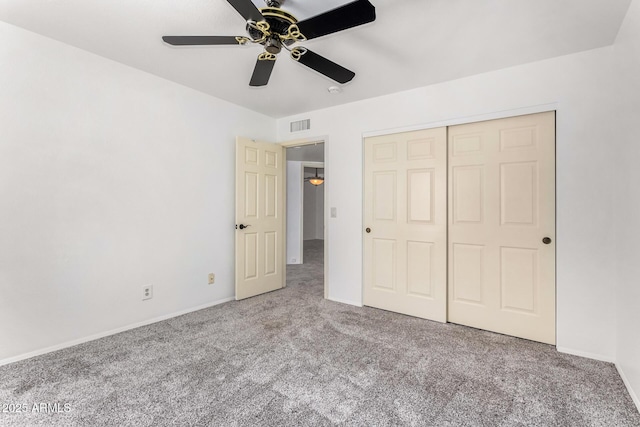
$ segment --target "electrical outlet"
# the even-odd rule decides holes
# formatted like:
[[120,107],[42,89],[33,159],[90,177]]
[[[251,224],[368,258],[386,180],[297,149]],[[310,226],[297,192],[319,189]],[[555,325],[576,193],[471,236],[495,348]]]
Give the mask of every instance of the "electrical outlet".
[[142,300],[147,300],[152,298],[153,296],[153,287],[152,285],[148,285],[141,288],[143,289],[143,293]]
[[215,280],[215,274],[213,273],[209,273],[208,276],[208,284],[214,284]]

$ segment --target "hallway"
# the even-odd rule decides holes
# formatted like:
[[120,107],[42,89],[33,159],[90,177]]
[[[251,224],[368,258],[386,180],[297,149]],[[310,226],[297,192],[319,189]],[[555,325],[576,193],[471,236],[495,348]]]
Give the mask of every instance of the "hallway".
[[287,287],[296,286],[303,286],[311,294],[323,297],[324,293],[323,287],[324,281],[324,240],[315,239],[317,240],[305,240],[303,251],[303,264],[295,264],[287,265]]

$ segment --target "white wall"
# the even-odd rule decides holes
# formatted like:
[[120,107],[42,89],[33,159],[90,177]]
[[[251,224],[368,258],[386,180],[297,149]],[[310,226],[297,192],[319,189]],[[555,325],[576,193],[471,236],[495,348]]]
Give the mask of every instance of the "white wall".
[[[304,217],[303,224],[303,236],[304,240],[312,240],[316,238],[316,197],[315,193],[316,189],[313,185],[306,181],[305,181],[303,186],[304,190],[304,194],[303,213]],[[305,171],[305,177],[312,176],[314,175]]]
[[[287,255],[287,264],[298,264],[302,263],[302,254],[303,252],[301,235],[302,231],[302,220],[301,209],[303,205],[303,188],[302,161],[287,161],[287,243],[286,251]],[[288,150],[287,155],[290,155]]]
[[619,104],[614,111],[618,121],[618,132],[609,140],[617,154],[615,169],[618,173],[616,187],[616,198],[614,219],[617,241],[616,255],[618,271],[617,318],[617,365],[624,379],[631,390],[636,404],[640,408],[640,311],[640,250],[638,244],[640,240],[640,169],[637,164],[640,157],[640,137],[638,133],[640,116],[640,0],[634,0],[614,46],[618,76],[618,90],[615,97]]
[[[0,22],[0,261],[0,364],[25,354],[233,297],[234,207],[234,141],[236,135],[275,141],[275,120],[156,77]],[[141,302],[142,285],[154,285],[154,299]],[[216,273],[216,285],[206,285],[208,272]]]
[[[303,209],[304,215],[303,225],[304,231],[304,240],[309,240],[324,239],[324,185],[315,186],[306,181],[304,183],[304,205]],[[314,167],[313,172],[307,171],[304,173],[305,178],[312,177],[316,175]],[[318,171],[319,176],[324,176],[322,172]]]
[[328,135],[326,165],[331,169],[331,179],[326,182],[329,207],[337,207],[338,216],[328,220],[329,260],[329,299],[360,305],[362,280],[362,134],[411,127],[426,127],[470,121],[501,115],[514,115],[528,111],[525,107],[553,104],[557,109],[557,298],[558,305],[557,330],[558,347],[563,350],[613,361],[615,354],[615,313],[614,252],[612,192],[616,155],[607,142],[611,140],[611,90],[614,85],[612,62],[613,49],[609,47],[502,70],[386,96],[289,117],[278,120],[278,138],[282,141],[294,139],[288,131],[289,121],[310,118],[314,124],[313,134],[295,133],[295,139]]
[[[324,239],[324,184],[315,187],[315,198],[316,196],[315,205],[316,209],[315,234],[315,238],[320,240]],[[324,174],[320,175],[324,177]]]

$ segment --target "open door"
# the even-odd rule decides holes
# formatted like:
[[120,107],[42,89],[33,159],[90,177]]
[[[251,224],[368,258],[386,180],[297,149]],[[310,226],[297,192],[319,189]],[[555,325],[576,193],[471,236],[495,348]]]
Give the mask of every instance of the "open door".
[[235,277],[236,299],[239,300],[282,288],[286,282],[285,235],[285,172],[284,149],[281,145],[253,141],[239,136],[236,141],[236,214]]

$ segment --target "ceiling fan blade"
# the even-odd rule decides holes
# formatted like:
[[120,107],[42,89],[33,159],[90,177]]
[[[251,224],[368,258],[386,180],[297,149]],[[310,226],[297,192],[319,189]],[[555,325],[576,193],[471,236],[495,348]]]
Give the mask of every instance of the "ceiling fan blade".
[[227,0],[245,20],[252,20],[257,22],[265,20],[263,16],[256,6],[249,0]]
[[294,60],[342,84],[346,83],[352,80],[355,75],[355,73],[331,61],[324,57],[313,52],[308,49],[299,47],[294,49],[293,50],[291,55]]
[[311,39],[340,31],[374,21],[376,17],[375,8],[368,0],[357,0],[324,13],[299,22],[297,24],[299,30],[307,39]]
[[232,45],[243,44],[238,40],[244,37],[226,36],[163,36],[162,38],[164,42],[173,45],[181,46],[186,45]]
[[277,56],[263,52],[258,58],[250,82],[250,86],[265,86],[268,82],[273,69],[275,64],[276,57]]

